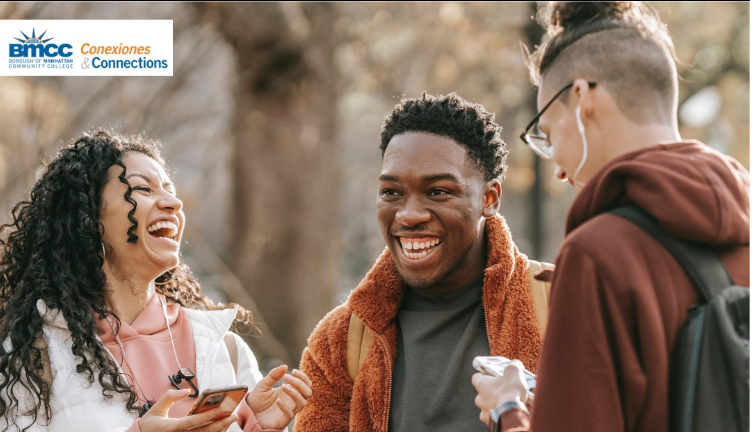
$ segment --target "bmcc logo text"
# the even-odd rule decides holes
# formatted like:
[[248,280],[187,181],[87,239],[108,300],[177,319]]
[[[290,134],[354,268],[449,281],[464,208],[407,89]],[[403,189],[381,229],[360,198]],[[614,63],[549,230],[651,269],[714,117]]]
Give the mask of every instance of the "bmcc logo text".
[[26,57],[30,57],[34,58],[39,57],[70,57],[73,53],[71,44],[52,44],[46,43],[55,38],[43,39],[47,31],[44,31],[38,38],[33,28],[31,38],[21,31],[20,32],[25,39],[12,38],[22,43],[9,45],[9,56],[13,58]]
[[10,44],[10,51],[9,56],[14,58],[21,57],[59,57],[70,57],[73,53],[71,44],[63,44],[59,45],[53,44]]

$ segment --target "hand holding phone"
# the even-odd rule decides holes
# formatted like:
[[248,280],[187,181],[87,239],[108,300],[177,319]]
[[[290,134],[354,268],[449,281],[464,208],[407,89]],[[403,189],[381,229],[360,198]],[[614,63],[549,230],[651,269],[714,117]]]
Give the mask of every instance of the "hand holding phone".
[[[231,414],[219,420],[215,418],[219,418],[212,409],[198,414],[175,418],[168,417],[168,412],[175,403],[187,397],[191,393],[189,389],[180,390],[170,389],[165,392],[138,422],[140,430],[144,432],[163,432],[169,430],[191,430],[210,423],[217,430],[226,430],[234,422],[238,419],[237,415]],[[213,406],[217,406],[216,402]]]
[[[500,377],[504,375],[504,371],[511,360],[502,356],[476,356],[473,361],[473,367],[480,372],[490,376]],[[534,397],[534,395],[531,390],[535,388],[537,384],[536,378],[534,374],[526,369],[523,370],[528,390],[528,399],[531,404]]]
[[[507,358],[499,356],[478,356],[473,361],[473,367],[481,373],[473,375],[472,382],[478,393],[475,402],[476,406],[481,409],[480,419],[489,425],[489,432],[498,432],[500,428],[500,419],[503,413],[510,409],[518,409],[527,413],[527,409],[532,404],[534,395],[530,390],[536,386],[535,375],[525,369],[522,363],[518,360],[513,361]],[[511,364],[513,371],[508,369]]]
[[236,385],[226,387],[206,389],[201,393],[191,409],[188,411],[188,416],[212,410],[216,408],[220,408],[221,412],[209,422],[214,422],[230,416],[235,409],[243,399],[247,393],[248,389],[248,385]]

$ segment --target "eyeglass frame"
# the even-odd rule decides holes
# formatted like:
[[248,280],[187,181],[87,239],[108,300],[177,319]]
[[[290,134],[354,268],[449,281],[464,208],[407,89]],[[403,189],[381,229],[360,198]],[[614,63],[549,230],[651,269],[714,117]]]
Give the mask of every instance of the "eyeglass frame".
[[[552,147],[546,136],[536,135],[529,133],[535,124],[536,125],[542,115],[553,103],[563,93],[574,85],[574,81],[564,87],[556,93],[553,97],[541,110],[527,126],[524,131],[520,136],[522,141],[533,150],[534,153],[545,160],[552,160],[552,156],[549,155],[536,144],[532,144],[528,139],[529,136],[546,141],[550,147]],[[593,88],[596,86],[596,82],[590,81],[588,83],[589,88]]]

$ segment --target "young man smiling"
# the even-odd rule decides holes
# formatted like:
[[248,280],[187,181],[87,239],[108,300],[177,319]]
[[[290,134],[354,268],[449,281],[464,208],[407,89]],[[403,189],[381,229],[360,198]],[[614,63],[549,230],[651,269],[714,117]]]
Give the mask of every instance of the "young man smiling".
[[[315,329],[304,352],[300,368],[312,378],[314,395],[298,418],[295,431],[435,431],[485,431],[473,404],[475,395],[469,380],[473,373],[472,360],[476,355],[499,355],[523,358],[530,369],[536,370],[542,335],[540,322],[547,304],[536,303],[531,293],[546,287],[530,278],[542,265],[530,260],[516,248],[505,222],[498,214],[507,150],[493,115],[479,105],[467,102],[455,94],[435,97],[425,94],[417,99],[403,99],[386,120],[381,133],[382,162],[377,203],[377,216],[387,248],[345,304],[330,312]],[[352,336],[359,322],[365,330],[360,335],[373,343],[363,344]],[[352,355],[354,351],[363,355],[353,363]]]

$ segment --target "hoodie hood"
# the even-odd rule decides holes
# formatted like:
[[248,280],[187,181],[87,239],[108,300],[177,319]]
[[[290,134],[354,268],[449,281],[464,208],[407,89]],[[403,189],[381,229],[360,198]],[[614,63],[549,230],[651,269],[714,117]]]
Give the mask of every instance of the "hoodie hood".
[[697,141],[685,141],[676,143],[656,145],[625,154],[613,160],[599,171],[587,184],[576,198],[568,216],[566,230],[568,234],[593,217],[617,207],[629,204],[638,206],[657,219],[659,225],[669,234],[677,238],[719,246],[749,245],[749,185],[749,172],[736,160],[720,153]]
[[[118,336],[121,342],[124,342],[136,338],[146,336],[163,341],[170,341],[170,335],[167,326],[168,319],[172,332],[178,332],[183,323],[183,319],[179,319],[180,305],[175,303],[170,304],[166,304],[166,316],[162,306],[162,302],[167,302],[163,294],[156,293],[141,312],[132,323],[128,324],[121,321]],[[114,330],[118,327],[115,320],[111,315],[105,319],[98,320],[97,324],[98,328],[98,334],[105,344],[115,344],[115,337]]]

